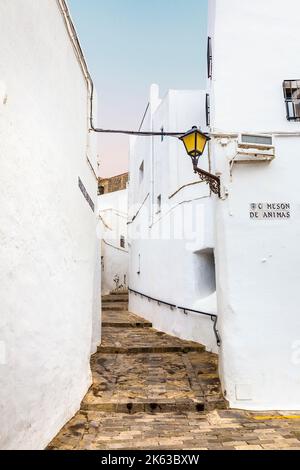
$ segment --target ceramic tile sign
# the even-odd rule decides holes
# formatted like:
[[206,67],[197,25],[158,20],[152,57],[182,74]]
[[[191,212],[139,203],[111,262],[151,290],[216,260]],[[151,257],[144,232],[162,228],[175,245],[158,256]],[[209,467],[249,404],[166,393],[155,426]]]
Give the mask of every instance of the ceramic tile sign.
[[287,220],[291,219],[291,205],[288,203],[250,203],[250,220]]

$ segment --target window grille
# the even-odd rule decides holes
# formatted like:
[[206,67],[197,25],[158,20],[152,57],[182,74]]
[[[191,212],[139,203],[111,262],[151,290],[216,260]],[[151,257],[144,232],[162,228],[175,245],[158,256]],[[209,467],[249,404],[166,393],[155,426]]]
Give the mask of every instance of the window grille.
[[120,246],[121,248],[125,248],[125,238],[126,237],[122,236],[120,238]]
[[207,52],[207,64],[208,78],[212,78],[212,70],[213,62],[212,64],[213,59],[212,52],[212,41],[211,37],[208,37]]
[[209,126],[210,126],[211,121],[210,118],[210,95],[208,94],[206,94],[206,125]]
[[286,105],[287,117],[288,121],[300,121],[300,80],[285,80],[283,83],[284,96]]

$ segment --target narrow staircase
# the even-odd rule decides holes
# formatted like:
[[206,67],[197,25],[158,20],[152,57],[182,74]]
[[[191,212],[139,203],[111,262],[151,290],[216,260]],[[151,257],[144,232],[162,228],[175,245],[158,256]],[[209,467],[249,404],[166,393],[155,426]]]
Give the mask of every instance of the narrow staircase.
[[226,403],[222,395],[220,381],[218,375],[218,359],[216,355],[205,351],[205,347],[197,343],[181,340],[153,329],[151,323],[128,312],[128,294],[115,294],[102,297],[102,343],[97,352],[92,358],[91,364],[93,375],[93,384],[82,403],[81,410],[87,412],[129,413],[130,414],[143,412],[150,413],[189,412],[194,411],[202,413],[216,409],[226,409]]

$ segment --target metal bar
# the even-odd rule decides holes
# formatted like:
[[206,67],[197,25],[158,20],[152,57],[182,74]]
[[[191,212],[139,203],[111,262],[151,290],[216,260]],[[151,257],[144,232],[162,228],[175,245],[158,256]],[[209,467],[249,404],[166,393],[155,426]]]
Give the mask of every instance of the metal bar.
[[211,319],[214,323],[214,331],[217,342],[217,345],[220,346],[221,344],[221,340],[219,332],[217,328],[218,316],[214,314],[211,314],[200,311],[197,311],[192,309],[181,307],[176,307],[180,310],[183,310],[185,314],[188,312],[194,313],[206,316],[211,318]]
[[186,311],[188,312],[200,314],[211,318],[212,319],[213,319],[217,318],[217,315],[213,314],[206,313],[204,312],[191,309],[184,307],[176,307],[180,310]]
[[141,293],[136,291],[129,288],[129,291],[137,295],[139,295],[150,300],[159,303],[157,304],[162,304],[168,306],[173,309],[177,308],[177,306],[173,304],[163,301],[157,299]]
[[92,130],[95,132],[99,133],[116,134],[120,134],[136,136],[142,136],[146,137],[150,136],[171,137],[176,137],[176,138],[180,137],[185,133],[183,132],[164,132],[142,131],[134,131],[124,130],[106,129],[94,128],[93,126]]
[[172,310],[176,309],[181,310],[187,315],[187,312],[194,313],[208,317],[210,317],[214,324],[213,328],[217,343],[218,347],[222,346],[221,345],[221,338],[219,332],[217,328],[218,316],[214,314],[207,313],[183,307],[180,307],[170,303],[156,299],[154,298],[129,288],[128,290],[136,295],[138,295],[147,299],[158,303],[158,305],[164,305],[169,306]]
[[214,331],[217,342],[218,347],[222,346],[221,345],[221,338],[219,332],[217,328],[218,317],[215,317],[214,324]]

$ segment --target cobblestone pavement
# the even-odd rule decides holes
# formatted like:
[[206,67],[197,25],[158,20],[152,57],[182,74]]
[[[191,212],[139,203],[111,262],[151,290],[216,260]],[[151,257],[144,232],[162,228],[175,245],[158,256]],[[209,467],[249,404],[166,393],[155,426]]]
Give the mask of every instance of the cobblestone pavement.
[[65,427],[54,441],[50,444],[49,449],[58,450],[178,450],[300,450],[300,419],[292,419],[292,416],[285,418],[279,414],[275,414],[264,419],[261,414],[219,410],[204,414],[194,413],[159,413],[155,414],[143,413],[131,414],[113,413],[79,412]]
[[205,352],[201,345],[177,339],[161,333],[151,328],[150,323],[127,312],[126,296],[109,296],[105,298],[106,309],[103,313],[103,341],[98,351],[92,358],[93,385],[83,400],[80,411],[76,415],[61,431],[48,448],[55,450],[130,450],[134,449],[151,450],[200,450],[229,449],[244,450],[294,449],[300,450],[300,417],[291,412],[288,416],[278,413],[249,413],[226,409],[226,404],[222,396],[219,378],[217,372],[218,363],[216,355]]
[[109,354],[132,354],[144,353],[158,353],[177,352],[204,351],[204,347],[199,344],[181,340],[159,332],[151,328],[124,328],[106,327],[102,329],[102,343],[99,352]]

